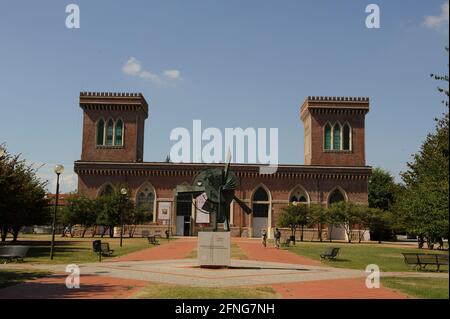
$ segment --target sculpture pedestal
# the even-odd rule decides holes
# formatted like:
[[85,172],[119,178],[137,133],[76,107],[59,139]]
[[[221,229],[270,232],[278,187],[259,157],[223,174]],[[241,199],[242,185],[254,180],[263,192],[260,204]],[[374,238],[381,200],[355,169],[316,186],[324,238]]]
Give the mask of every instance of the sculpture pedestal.
[[231,249],[230,232],[198,232],[198,250],[197,248],[198,255],[197,259],[200,267],[230,267]]

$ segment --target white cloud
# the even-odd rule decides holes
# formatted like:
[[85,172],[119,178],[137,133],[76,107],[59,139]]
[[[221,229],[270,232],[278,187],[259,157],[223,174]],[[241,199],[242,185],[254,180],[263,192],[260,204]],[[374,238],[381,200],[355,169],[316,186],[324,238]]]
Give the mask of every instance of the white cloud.
[[172,70],[167,70],[163,72],[164,76],[170,79],[179,79],[181,75],[181,72],[178,70],[174,69]]
[[145,80],[152,82],[156,84],[173,84],[177,80],[181,79],[181,73],[179,70],[173,69],[163,71],[161,76],[149,70],[143,69],[142,64],[140,61],[133,57],[130,57],[127,61],[122,67],[122,71],[125,75],[139,77]]
[[142,69],[141,62],[135,58],[134,57],[130,57],[128,61],[123,65],[122,69],[123,73],[129,75],[136,76],[140,74]]
[[443,28],[448,28],[449,20],[449,2],[448,2],[441,5],[441,13],[440,15],[432,16],[426,16],[423,22],[423,25],[428,28],[437,30],[441,30]]
[[[56,193],[56,175],[53,170],[56,164],[49,164],[34,162],[33,166],[37,171],[36,176],[43,181],[47,181],[47,192],[52,193]],[[64,193],[76,191],[77,187],[78,181],[77,175],[73,172],[73,168],[72,164],[70,165],[65,165],[65,170],[60,176],[60,192]]]

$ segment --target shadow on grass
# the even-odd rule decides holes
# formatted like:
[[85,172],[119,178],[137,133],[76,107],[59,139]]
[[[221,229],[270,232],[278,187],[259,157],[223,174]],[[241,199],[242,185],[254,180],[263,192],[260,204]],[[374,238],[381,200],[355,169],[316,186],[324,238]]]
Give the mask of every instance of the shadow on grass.
[[35,271],[13,270],[6,270],[2,269],[4,270],[0,270],[0,288],[3,288],[22,283],[29,280],[33,280],[44,277],[49,275],[49,272]]
[[[113,290],[114,285],[99,283],[87,283],[82,281],[79,289],[68,289],[65,284],[66,275],[53,275],[47,279],[25,283],[19,286],[5,288],[0,290],[0,299],[48,299],[79,298],[86,298],[93,295],[106,294],[106,297],[110,295]],[[87,275],[82,278],[86,279]]]

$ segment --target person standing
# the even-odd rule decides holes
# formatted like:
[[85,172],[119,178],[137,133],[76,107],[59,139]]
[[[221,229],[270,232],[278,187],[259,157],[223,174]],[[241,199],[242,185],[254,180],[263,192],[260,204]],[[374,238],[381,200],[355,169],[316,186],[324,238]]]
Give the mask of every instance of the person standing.
[[265,229],[263,229],[261,233],[262,233],[262,243],[265,248],[267,244],[267,233]]
[[280,230],[277,228],[276,227],[274,235],[275,241],[275,246],[278,250],[280,248],[280,244],[281,234]]

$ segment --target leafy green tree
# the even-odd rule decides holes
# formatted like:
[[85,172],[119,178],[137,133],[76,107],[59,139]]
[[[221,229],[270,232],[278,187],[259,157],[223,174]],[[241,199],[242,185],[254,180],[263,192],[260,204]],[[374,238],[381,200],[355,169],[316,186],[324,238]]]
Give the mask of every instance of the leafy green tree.
[[82,232],[81,237],[84,237],[86,232],[89,229],[87,228],[96,226],[97,216],[97,212],[96,210],[97,206],[95,202],[96,200],[85,197],[81,195],[77,195],[68,199],[67,204],[64,210],[63,217],[63,225],[69,225],[71,226],[79,224],[83,228]]
[[137,225],[145,223],[151,221],[152,215],[148,213],[150,209],[149,204],[145,204],[143,205],[134,205],[134,207],[128,210],[127,211],[126,219],[125,222],[128,226],[128,234],[131,239],[134,235]]
[[309,209],[310,215],[309,222],[312,227],[317,227],[318,237],[321,243],[323,240],[323,229],[324,225],[328,222],[328,218],[327,209],[324,205],[318,204],[311,204]]
[[334,203],[330,206],[330,214],[334,215],[335,221],[339,226],[343,227],[346,233],[348,238],[348,242],[351,243],[353,231],[358,224],[361,220],[361,210],[358,206],[353,203],[349,201],[345,202],[344,200],[340,202]]
[[304,228],[308,223],[308,219],[309,209],[308,205],[299,203],[295,205],[291,203],[284,208],[282,213],[278,221],[278,225],[281,227],[287,227],[291,228],[291,233],[294,237],[297,227],[300,227],[301,231],[301,241],[303,241],[304,235]]
[[384,210],[390,210],[395,200],[395,197],[398,186],[395,182],[394,178],[389,172],[384,170],[380,168],[373,168],[371,176],[368,183],[368,197],[369,207],[374,208],[378,208]]
[[2,242],[5,242],[8,232],[12,233],[13,237],[13,242],[17,240],[20,229],[24,226],[29,226],[37,224],[44,224],[48,222],[50,218],[48,206],[48,201],[45,197],[45,189],[46,183],[41,181],[36,175],[36,169],[29,165],[18,155],[13,156],[6,152],[0,159],[0,229]]
[[401,195],[399,206],[402,220],[408,232],[426,240],[430,249],[437,240],[442,246],[443,238],[448,238],[449,218],[448,212],[449,206],[449,123],[448,106],[449,108],[448,74],[443,76],[431,74],[434,79],[446,82],[447,89],[439,87],[437,89],[445,95],[445,100],[443,100],[446,110],[441,118],[436,119],[436,127],[434,132],[427,135],[418,152],[413,157],[412,161],[407,163],[408,170],[401,174],[404,185]]

